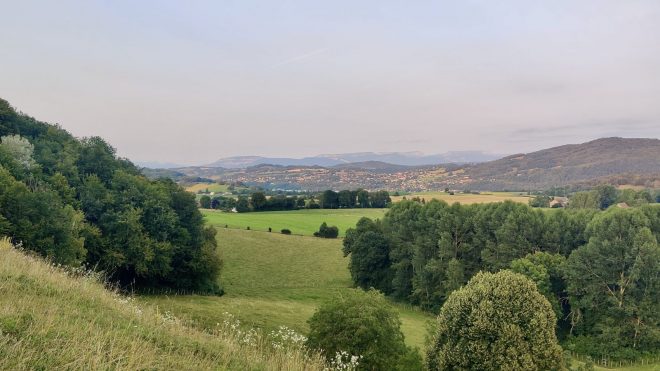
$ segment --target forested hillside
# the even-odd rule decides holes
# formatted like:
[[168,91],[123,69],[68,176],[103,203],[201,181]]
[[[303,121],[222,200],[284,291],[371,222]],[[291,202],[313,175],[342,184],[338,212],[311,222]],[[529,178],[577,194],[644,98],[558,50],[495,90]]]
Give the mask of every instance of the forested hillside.
[[148,181],[129,160],[117,157],[114,149],[100,137],[78,139],[56,125],[40,122],[13,109],[6,100],[0,100],[0,234],[10,236],[13,242],[61,264],[77,266],[82,264],[106,271],[110,280],[137,287],[170,288],[208,292],[219,292],[217,281],[220,265],[216,252],[215,229],[204,226],[201,214],[197,209],[194,196],[170,180]]

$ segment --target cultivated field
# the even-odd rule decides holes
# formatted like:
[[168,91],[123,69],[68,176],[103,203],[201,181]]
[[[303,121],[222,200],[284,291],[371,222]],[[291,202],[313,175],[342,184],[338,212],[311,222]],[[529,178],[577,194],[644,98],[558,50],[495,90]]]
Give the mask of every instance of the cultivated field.
[[433,199],[442,200],[451,204],[457,202],[465,204],[501,202],[508,200],[527,204],[530,198],[530,197],[519,192],[486,192],[478,194],[470,194],[456,193],[453,195],[444,192],[439,191],[435,192],[426,192],[409,194],[404,196],[391,196],[393,202],[401,201],[405,196],[408,200],[414,197],[418,197],[429,201]]
[[329,225],[333,225],[339,228],[340,236],[343,236],[348,228],[354,227],[358,220],[364,216],[374,219],[383,217],[387,209],[314,209],[310,210],[278,211],[264,212],[233,213],[213,210],[201,210],[209,224],[223,229],[226,225],[230,228],[246,229],[249,225],[251,230],[267,231],[269,227],[275,232],[279,233],[282,228],[290,229],[293,234],[297,234],[311,236],[324,221]]
[[[218,232],[219,248],[223,255],[224,265],[221,282],[226,291],[226,295],[219,297],[195,296],[153,296],[140,299],[157,305],[164,311],[171,311],[178,316],[194,319],[201,327],[210,328],[222,321],[224,311],[232,313],[248,326],[258,327],[270,331],[283,324],[304,333],[308,331],[307,321],[320,303],[331,298],[333,294],[352,290],[349,273],[347,268],[348,260],[342,256],[341,241],[299,236],[290,236],[220,228]],[[400,312],[407,344],[422,348],[428,321],[434,318],[430,315],[393,303]]]
[[196,193],[199,191],[204,191],[208,189],[209,192],[216,192],[214,193],[222,192],[228,192],[228,185],[223,185],[216,183],[197,183],[185,188],[189,192]]

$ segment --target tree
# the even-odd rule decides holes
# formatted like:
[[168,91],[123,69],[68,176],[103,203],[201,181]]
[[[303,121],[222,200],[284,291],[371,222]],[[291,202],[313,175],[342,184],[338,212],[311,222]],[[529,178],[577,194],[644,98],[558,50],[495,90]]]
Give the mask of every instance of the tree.
[[590,191],[588,192],[578,192],[570,197],[568,207],[574,209],[596,209],[600,208],[601,204],[599,198],[598,192],[594,191]]
[[369,196],[369,192],[363,189],[358,189],[356,192],[357,201],[357,205],[361,208],[368,208],[370,205]]
[[463,287],[453,292],[443,306],[437,320],[437,329],[431,344],[428,348],[426,362],[429,370],[461,369],[496,370],[506,369],[513,370],[555,370],[564,369],[561,347],[558,345],[554,330],[556,319],[551,307],[546,298],[538,292],[534,283],[524,276],[508,271],[503,271],[496,273],[478,273]]
[[7,136],[0,137],[0,145],[22,166],[28,169],[35,165],[35,162],[33,158],[34,146],[26,139],[18,135],[11,135]]
[[532,207],[545,208],[550,207],[550,202],[552,201],[552,197],[545,195],[538,195],[529,200],[529,205]]
[[[328,360],[332,359],[337,352],[345,351],[352,355],[361,356],[358,368],[364,370],[421,369],[421,363],[418,357],[414,357],[416,350],[412,350],[406,347],[403,334],[400,329],[401,323],[397,311],[391,307],[382,295],[374,290],[366,291],[357,290],[349,292],[344,292],[318,308],[312,317],[308,320],[310,331],[307,343],[308,347],[321,350]],[[418,362],[410,362],[410,358],[417,358]]]
[[339,202],[338,193],[332,190],[326,190],[321,194],[320,198],[320,202],[321,208],[326,209],[335,209],[339,207]]
[[373,192],[369,194],[369,198],[371,205],[372,208],[384,208],[388,206],[391,202],[391,199],[389,195],[389,192],[382,190],[383,191],[379,191]]
[[617,198],[617,191],[615,187],[611,185],[599,185],[596,190],[598,197],[598,203],[601,210],[607,209],[607,208],[615,203]]
[[204,209],[210,209],[211,207],[211,200],[210,196],[206,195],[202,195],[200,199],[200,207]]
[[375,222],[368,218],[364,217],[358,221],[355,229],[351,228],[346,233],[346,237],[343,242],[343,252],[345,257],[350,255],[349,269],[351,274],[352,279],[355,285],[364,289],[375,288],[385,293],[391,292],[391,285],[392,277],[391,262],[389,258],[390,246],[389,242],[383,233],[382,228],[379,222]]
[[250,210],[248,198],[244,196],[239,196],[236,202],[236,203],[235,207],[237,212],[241,213],[242,212],[247,212]]
[[356,203],[356,195],[355,193],[350,191],[351,190],[343,190],[338,193],[338,203],[340,208],[354,208]]
[[254,192],[251,196],[250,203],[254,211],[260,211],[264,210],[268,200],[263,192]]
[[660,251],[657,240],[650,228],[653,224],[649,218],[650,214],[645,214],[641,209],[621,209],[615,208],[596,216],[587,227],[589,242],[571,253],[566,264],[565,278],[567,282],[572,312],[573,334],[593,338],[592,355],[614,355],[622,347],[641,351],[655,349],[660,343],[660,334],[657,330],[660,324]]

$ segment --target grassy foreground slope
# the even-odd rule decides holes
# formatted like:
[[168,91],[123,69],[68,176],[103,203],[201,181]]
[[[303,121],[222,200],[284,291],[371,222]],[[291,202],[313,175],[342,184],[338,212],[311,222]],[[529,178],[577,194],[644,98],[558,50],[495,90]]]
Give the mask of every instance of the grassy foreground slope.
[[0,370],[65,369],[175,369],[179,370],[218,369],[299,369],[320,370],[324,367],[316,355],[306,360],[299,351],[275,351],[264,343],[253,346],[244,346],[231,334],[221,332],[205,333],[187,326],[169,315],[163,315],[154,308],[147,306],[137,306],[127,299],[107,290],[94,279],[72,275],[13,249],[6,240],[0,240]]
[[361,217],[368,217],[374,219],[383,217],[387,209],[320,209],[285,211],[274,211],[239,213],[232,213],[213,210],[205,210],[201,209],[207,223],[222,228],[226,225],[232,228],[246,229],[248,226],[253,230],[267,231],[269,227],[275,232],[279,232],[284,228],[292,230],[292,234],[311,235],[318,230],[321,223],[325,222],[329,225],[333,225],[339,228],[340,236],[344,235],[347,229],[353,227]]
[[[333,294],[352,290],[350,277],[347,267],[348,261],[341,253],[341,241],[299,236],[288,236],[279,234],[219,228],[218,233],[218,247],[223,255],[224,265],[221,282],[226,291],[226,295],[219,297],[189,296],[156,296],[142,298],[180,316],[192,319],[205,328],[209,328],[222,321],[224,311],[236,316],[245,324],[271,331],[283,324],[302,333],[308,333],[307,321],[320,303],[331,298]],[[433,316],[394,304],[400,313],[407,344],[422,348],[426,331],[426,324]]]

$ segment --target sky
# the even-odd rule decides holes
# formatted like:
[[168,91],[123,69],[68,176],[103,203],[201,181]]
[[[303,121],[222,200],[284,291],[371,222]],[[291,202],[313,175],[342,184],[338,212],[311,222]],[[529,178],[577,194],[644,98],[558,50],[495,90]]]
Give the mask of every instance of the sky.
[[324,153],[420,151],[429,154],[458,150],[478,150],[496,153],[526,152],[568,143],[578,143],[601,137],[660,137],[660,0],[590,0],[322,1],[39,1],[4,1],[0,26],[0,96],[16,108],[40,120],[59,124],[78,137],[98,135],[108,140],[122,155],[135,161],[204,164],[225,156],[244,155],[300,157]]

